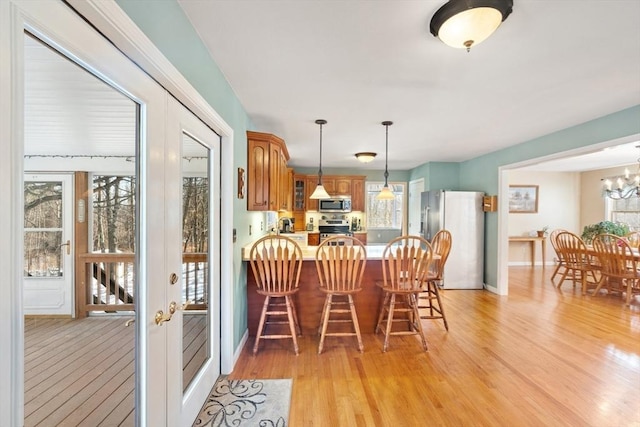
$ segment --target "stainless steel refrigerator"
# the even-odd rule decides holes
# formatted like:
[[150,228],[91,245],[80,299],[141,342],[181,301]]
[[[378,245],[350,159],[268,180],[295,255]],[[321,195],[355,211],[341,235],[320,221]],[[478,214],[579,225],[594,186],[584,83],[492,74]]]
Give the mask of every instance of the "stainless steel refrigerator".
[[452,233],[452,245],[449,257],[445,265],[443,277],[443,289],[483,289],[484,251],[484,213],[482,208],[484,192],[477,192],[436,190],[421,193],[421,232],[424,238],[430,241],[439,230],[446,229]]

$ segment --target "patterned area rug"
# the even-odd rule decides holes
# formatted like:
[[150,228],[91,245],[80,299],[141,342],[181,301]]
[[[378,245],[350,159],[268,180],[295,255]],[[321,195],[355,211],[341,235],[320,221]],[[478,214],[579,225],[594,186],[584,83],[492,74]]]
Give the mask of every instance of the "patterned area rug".
[[223,378],[217,381],[193,426],[205,427],[286,427],[288,422],[292,385],[292,379],[260,380],[230,380]]

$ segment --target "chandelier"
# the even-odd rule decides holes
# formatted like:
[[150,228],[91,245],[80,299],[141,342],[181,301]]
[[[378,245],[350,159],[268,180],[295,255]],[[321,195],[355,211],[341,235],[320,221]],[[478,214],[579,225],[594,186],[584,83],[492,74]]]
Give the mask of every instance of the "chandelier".
[[[627,199],[633,197],[640,197],[640,158],[637,159],[638,165],[638,169],[635,176],[631,176],[628,168],[625,168],[624,174],[617,176],[604,178],[602,179],[604,196],[614,199]],[[640,144],[636,148],[640,148]]]

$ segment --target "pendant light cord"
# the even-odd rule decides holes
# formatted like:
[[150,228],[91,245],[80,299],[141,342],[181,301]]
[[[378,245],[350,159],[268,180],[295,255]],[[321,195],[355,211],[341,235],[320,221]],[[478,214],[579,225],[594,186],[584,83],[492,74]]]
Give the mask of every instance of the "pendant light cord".
[[388,187],[388,174],[389,176],[388,169],[388,126],[390,125],[385,125],[386,129],[386,134],[385,155],[385,170],[384,174],[385,180],[385,187]]
[[319,157],[319,163],[318,182],[318,186],[322,185],[322,126],[327,123],[327,121],[323,119],[319,119],[314,122],[320,126],[320,142],[319,146],[320,150]]
[[389,177],[388,168],[388,127],[394,123],[391,121],[385,121],[381,123],[385,126],[386,130],[385,155],[385,173],[384,171],[385,182],[384,187],[388,187],[388,175]]

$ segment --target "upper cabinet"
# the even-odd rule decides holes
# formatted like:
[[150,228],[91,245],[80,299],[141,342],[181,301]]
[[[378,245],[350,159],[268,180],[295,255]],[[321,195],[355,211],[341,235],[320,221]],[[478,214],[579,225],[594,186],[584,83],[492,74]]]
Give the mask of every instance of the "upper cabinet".
[[291,202],[290,195],[291,187],[288,183],[290,173],[287,167],[289,156],[285,143],[281,138],[271,134],[247,131],[248,147],[247,196],[247,209],[251,211],[274,211],[284,209],[290,209]]
[[351,183],[352,210],[365,212],[365,176],[360,177],[353,177]]
[[[325,189],[330,196],[350,196],[352,199],[352,211],[365,211],[365,197],[364,190],[365,176],[322,175],[322,183]],[[318,211],[318,201],[309,198],[317,186],[318,180],[318,175],[306,175],[306,179],[302,179],[301,175],[296,177],[300,181],[301,185],[305,185],[304,192],[305,196],[304,203],[306,204],[303,209],[310,211]]]

